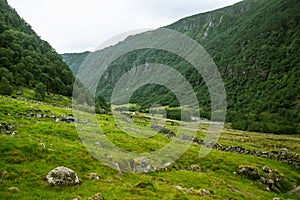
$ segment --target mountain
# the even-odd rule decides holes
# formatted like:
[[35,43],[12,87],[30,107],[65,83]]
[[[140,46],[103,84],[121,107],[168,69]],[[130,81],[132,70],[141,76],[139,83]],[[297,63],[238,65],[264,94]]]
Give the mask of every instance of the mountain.
[[0,88],[10,88],[10,90],[2,90],[2,93],[9,94],[14,90],[18,90],[24,87],[31,88],[45,88],[46,91],[49,92],[71,96],[72,92],[72,85],[74,81],[74,77],[70,69],[62,60],[61,56],[57,54],[55,50],[45,41],[44,41],[32,30],[31,26],[22,19],[13,8],[9,6],[6,0],[0,0],[0,77],[1,81]]
[[78,69],[81,64],[89,54],[90,52],[86,51],[88,52],[78,53],[69,53],[63,54],[61,55],[64,61],[65,62],[66,62],[74,74],[77,74],[78,70]]
[[[213,59],[218,67],[224,81],[227,95],[228,110],[226,120],[234,128],[243,130],[265,132],[292,134],[300,134],[300,96],[300,56],[300,23],[300,2],[296,0],[246,0],[232,6],[209,12],[195,15],[182,19],[166,27],[180,32],[192,38],[201,44]],[[171,66],[183,74],[193,87],[201,106],[201,116],[209,118],[210,114],[210,98],[204,81],[185,60],[179,57],[163,51],[150,49],[145,49],[138,51],[133,51],[115,60],[111,65],[106,68],[102,78],[98,85],[97,94],[109,100],[116,82],[134,66],[149,63],[159,63]],[[180,103],[168,88],[153,84],[149,84],[138,89],[131,98],[131,103],[139,104],[142,111],[147,111],[152,104],[157,103],[163,106],[168,105],[176,108]],[[123,45],[124,49],[136,35],[130,37],[115,46],[94,53],[100,55],[105,55]],[[78,61],[74,53],[71,59],[69,55],[64,57],[72,66],[74,73],[81,63],[74,64],[73,60]]]

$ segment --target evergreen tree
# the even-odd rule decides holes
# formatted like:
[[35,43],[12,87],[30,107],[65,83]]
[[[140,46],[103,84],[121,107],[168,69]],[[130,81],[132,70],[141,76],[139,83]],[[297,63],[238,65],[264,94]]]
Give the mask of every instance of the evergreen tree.
[[42,83],[37,83],[35,86],[35,98],[38,100],[44,100],[44,99],[46,95],[46,86]]
[[6,77],[2,77],[1,79],[0,88],[0,94],[5,95],[11,95],[13,91],[13,85],[12,87],[9,81],[8,81]]

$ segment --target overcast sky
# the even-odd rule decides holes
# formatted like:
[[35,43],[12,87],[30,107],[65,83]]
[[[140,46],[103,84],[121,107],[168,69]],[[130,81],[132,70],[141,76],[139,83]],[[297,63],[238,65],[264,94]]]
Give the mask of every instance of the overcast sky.
[[27,21],[41,38],[47,41],[56,49],[58,53],[73,52],[81,52],[87,50],[91,50],[112,37],[121,33],[138,29],[149,28],[156,28],[164,26],[174,22],[181,18],[195,14],[212,10],[234,4],[242,0],[83,0],[8,0],[9,4],[17,11],[19,15]]

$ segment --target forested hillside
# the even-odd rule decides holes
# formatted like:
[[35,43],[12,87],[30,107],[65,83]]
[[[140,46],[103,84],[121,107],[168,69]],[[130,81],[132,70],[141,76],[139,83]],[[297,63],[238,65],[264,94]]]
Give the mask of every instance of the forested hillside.
[[181,20],[167,27],[185,33],[200,42],[211,55],[219,68],[226,84],[226,88],[229,106],[229,111],[227,116],[227,120],[232,122],[234,128],[267,132],[271,132],[300,133],[300,106],[299,102],[300,86],[300,2],[296,0],[247,0],[234,6],[208,13],[192,16]]
[[[224,80],[227,94],[228,111],[226,121],[231,123],[233,128],[252,131],[294,134],[300,134],[300,96],[300,30],[300,2],[296,0],[246,0],[235,5],[214,11],[188,17],[168,26],[168,28],[181,32],[193,38],[203,46],[215,61]],[[134,66],[147,63],[160,63],[171,66],[184,75],[194,87],[201,106],[201,116],[206,118],[210,117],[210,98],[205,83],[195,70],[187,62],[175,55],[161,51],[147,49],[133,52],[119,58],[110,66],[106,70],[98,86],[98,94],[109,100],[116,81],[126,72]],[[165,88],[157,85],[148,85],[137,90],[130,101],[141,105],[141,111],[145,111],[154,103],[176,107],[179,103],[173,94]],[[130,43],[130,37],[121,44]],[[77,65],[72,65],[73,72]],[[71,63],[72,59],[65,58]],[[112,52],[115,47],[110,47]],[[77,58],[74,53],[73,59]],[[77,68],[81,65],[79,61]]]
[[89,54],[90,52],[86,51],[88,52],[78,53],[70,53],[62,54],[63,59],[68,65],[71,69],[74,74],[77,74],[78,68],[84,60]]
[[57,54],[55,50],[45,41],[40,38],[23,19],[21,19],[15,10],[9,6],[6,0],[0,0],[0,77],[1,81],[0,88],[0,93],[8,95],[12,93],[15,90],[19,90],[24,87],[31,88],[38,88],[50,92],[71,96],[74,77],[71,71],[68,67],[62,60],[61,56]]

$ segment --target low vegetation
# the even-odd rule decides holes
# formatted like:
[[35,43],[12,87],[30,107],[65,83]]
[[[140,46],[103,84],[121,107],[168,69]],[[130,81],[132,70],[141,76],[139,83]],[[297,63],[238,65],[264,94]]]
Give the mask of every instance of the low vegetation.
[[[71,101],[59,95],[47,96],[44,102],[34,101],[34,91],[24,90],[22,95],[17,95],[13,98],[5,96],[0,96],[1,105],[0,112],[0,122],[8,124],[13,127],[10,132],[1,132],[0,149],[1,154],[0,167],[0,199],[71,199],[78,197],[85,199],[99,193],[106,199],[199,199],[200,192],[207,191],[211,193],[201,197],[204,199],[271,199],[275,197],[296,199],[299,197],[288,194],[287,192],[300,184],[300,175],[298,168],[272,160],[248,155],[242,155],[214,150],[207,156],[201,160],[198,156],[200,145],[194,144],[171,166],[163,170],[151,172],[146,174],[126,173],[120,174],[116,171],[94,159],[79,139],[74,124],[61,121],[57,123],[55,118],[61,118],[72,115],[71,106]],[[218,142],[223,145],[237,145],[251,149],[271,150],[285,148],[289,151],[300,153],[299,137],[298,136],[265,134],[239,131],[225,128]],[[113,143],[126,150],[140,152],[154,151],[169,143],[172,139],[167,137],[162,133],[158,133],[146,142],[142,139],[131,137],[117,127],[113,115],[99,114],[98,120],[107,136]],[[279,193],[267,190],[268,185],[263,183],[259,180],[251,180],[237,173],[240,166],[252,166],[262,173],[262,167],[267,166],[285,175]],[[59,166],[65,166],[75,170],[83,183],[76,186],[51,186],[44,179],[48,172]],[[132,117],[133,121],[140,127],[152,127],[148,117],[139,114]],[[196,137],[202,138],[206,136],[207,125],[200,125]],[[164,125],[167,129],[174,130],[176,135],[176,121],[167,121]],[[96,173],[100,175],[100,179],[90,179],[90,173]],[[193,171],[191,165],[199,165],[201,170]],[[188,122],[185,123],[185,131],[190,132]],[[189,188],[194,188],[195,192],[190,192]],[[45,114],[44,118],[37,114]]]

